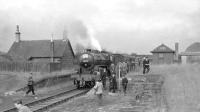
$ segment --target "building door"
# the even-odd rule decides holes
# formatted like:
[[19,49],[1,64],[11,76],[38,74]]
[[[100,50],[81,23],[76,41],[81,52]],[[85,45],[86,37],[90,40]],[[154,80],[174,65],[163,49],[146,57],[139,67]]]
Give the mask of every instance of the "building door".
[[160,64],[164,64],[164,54],[163,53],[159,53],[158,56],[159,61],[158,59],[159,63]]
[[159,60],[159,64],[164,64],[164,58],[160,58]]

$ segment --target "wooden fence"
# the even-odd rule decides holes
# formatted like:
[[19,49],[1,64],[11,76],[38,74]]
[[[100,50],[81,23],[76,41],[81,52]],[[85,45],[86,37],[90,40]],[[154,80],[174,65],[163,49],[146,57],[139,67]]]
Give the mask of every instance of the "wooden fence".
[[0,71],[16,72],[49,72],[58,71],[62,69],[62,67],[60,63],[56,63],[42,62],[0,62]]

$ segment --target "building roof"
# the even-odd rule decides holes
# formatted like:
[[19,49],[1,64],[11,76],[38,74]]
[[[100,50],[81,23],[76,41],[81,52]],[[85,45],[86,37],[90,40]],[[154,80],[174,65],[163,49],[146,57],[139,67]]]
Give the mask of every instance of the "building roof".
[[196,42],[192,44],[188,47],[187,48],[185,51],[186,52],[200,52],[200,42]]
[[0,60],[1,62],[4,61],[2,62],[8,61],[12,61],[12,60],[11,56],[5,54],[1,54],[3,55],[0,55]]
[[3,55],[7,53],[1,52],[3,51],[0,51],[0,55]]
[[172,53],[176,52],[167,46],[163,44],[161,44],[161,45],[157,47],[152,51],[150,52],[153,53]]
[[[51,41],[49,40],[29,40],[31,41],[26,41],[14,42],[10,49],[9,48],[8,55],[15,59],[20,59],[27,60],[34,57],[51,57]],[[54,57],[62,57],[64,52],[67,47],[69,47],[70,51],[71,49],[73,54],[74,55],[70,42],[68,40],[64,41],[60,39],[61,40],[53,40],[54,44]]]

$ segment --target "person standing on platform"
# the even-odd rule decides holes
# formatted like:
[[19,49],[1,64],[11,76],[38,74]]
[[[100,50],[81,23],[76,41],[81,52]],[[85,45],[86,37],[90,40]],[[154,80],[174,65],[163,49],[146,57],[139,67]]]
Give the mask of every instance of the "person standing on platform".
[[103,85],[103,88],[106,89],[106,81],[107,73],[106,68],[104,68],[102,73],[102,77],[101,77]]
[[124,95],[126,94],[127,87],[128,83],[128,79],[123,75],[122,80],[122,84]]
[[150,69],[150,65],[149,61],[147,57],[145,58],[144,56],[143,65],[143,74],[148,73]]
[[33,95],[35,95],[34,88],[34,83],[32,75],[32,72],[31,75],[28,79],[28,85],[27,83],[28,88],[28,92],[27,90],[26,94],[27,96],[29,92],[32,92]]
[[103,89],[103,85],[101,79],[99,79],[96,83],[94,87],[95,92],[93,93],[97,95],[99,105],[102,105],[102,101]]
[[117,86],[117,82],[115,74],[113,74],[110,80],[110,91],[114,93],[116,92]]

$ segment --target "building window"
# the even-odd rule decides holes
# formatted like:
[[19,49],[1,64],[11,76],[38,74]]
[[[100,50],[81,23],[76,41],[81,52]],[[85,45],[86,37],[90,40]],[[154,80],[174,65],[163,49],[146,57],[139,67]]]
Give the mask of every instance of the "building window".
[[54,62],[56,63],[60,63],[61,62],[60,58],[54,58]]
[[160,50],[166,50],[166,47],[162,46],[161,48],[160,46]]
[[160,58],[164,58],[164,54],[163,53],[159,53],[158,56]]

